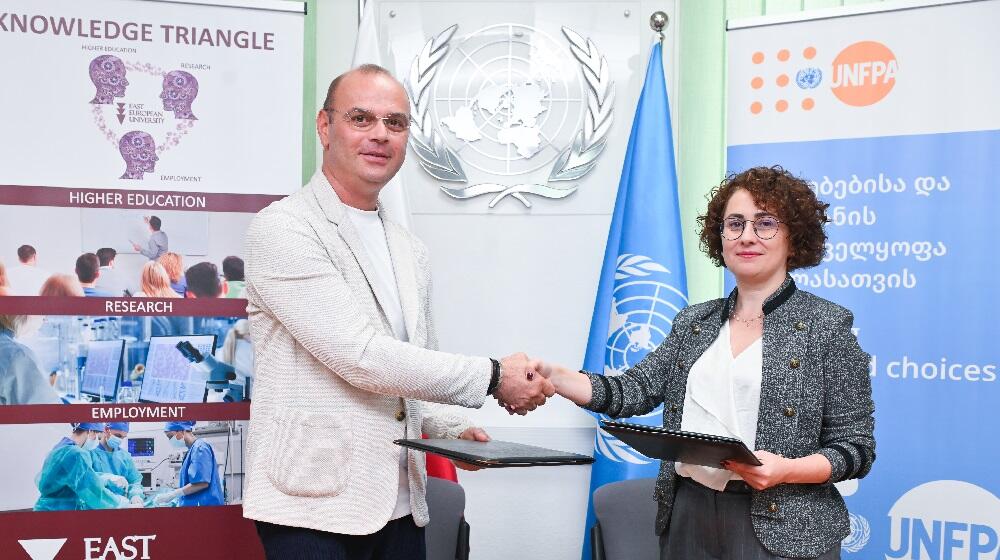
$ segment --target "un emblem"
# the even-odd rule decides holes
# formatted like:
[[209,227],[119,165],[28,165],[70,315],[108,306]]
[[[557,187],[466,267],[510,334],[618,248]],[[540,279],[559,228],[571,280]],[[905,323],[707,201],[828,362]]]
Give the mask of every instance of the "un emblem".
[[[605,375],[620,375],[640,361],[666,339],[671,329],[674,316],[688,304],[685,294],[667,281],[668,269],[644,255],[622,254],[617,260],[605,358]],[[597,452],[614,461],[636,464],[648,464],[653,462],[603,430],[599,430],[596,444]],[[652,411],[637,418],[655,419],[658,425],[662,410],[662,405]],[[610,418],[600,415],[605,420]]]
[[842,549],[848,552],[853,553],[859,552],[869,541],[871,532],[869,523],[865,517],[853,513],[849,513],[850,527],[850,534],[842,542]]
[[[457,199],[468,199],[491,194],[490,208],[509,195],[530,208],[529,194],[559,200],[577,191],[575,182],[592,170],[605,146],[613,118],[614,88],[607,62],[592,41],[563,26],[564,43],[537,29],[513,23],[489,26],[451,42],[459,26],[453,25],[428,41],[412,64],[405,85],[410,98],[412,118],[410,144],[422,167],[430,176],[453,185],[440,187],[445,194]],[[473,173],[489,179],[482,182],[471,181],[465,166]]]

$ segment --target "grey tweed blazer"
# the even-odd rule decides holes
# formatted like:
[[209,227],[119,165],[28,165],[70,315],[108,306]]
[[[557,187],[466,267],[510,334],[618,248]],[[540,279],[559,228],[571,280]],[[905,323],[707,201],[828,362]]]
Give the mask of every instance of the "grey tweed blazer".
[[[861,349],[851,329],[854,317],[849,310],[797,288],[789,276],[779,289],[764,304],[763,359],[762,384],[756,442],[759,449],[794,458],[820,453],[831,462],[831,479],[824,484],[784,484],[761,491],[752,491],[751,514],[754,531],[765,548],[779,556],[815,558],[838,544],[850,533],[846,505],[833,482],[866,476],[875,460],[874,411],[869,373],[870,356]],[[735,289],[729,297],[689,306],[676,315],[669,338],[636,365],[617,378],[590,374],[594,397],[587,408],[614,417],[628,417],[646,413],[664,403],[663,426],[669,429],[680,429],[688,371],[717,337],[737,296]],[[656,525],[658,535],[667,532],[677,485],[674,462],[662,462],[654,494],[659,504]]]
[[[392,440],[407,436],[456,437],[471,424],[466,417],[431,403],[479,407],[485,402],[491,367],[488,358],[462,356],[438,351],[430,310],[430,270],[425,246],[405,229],[382,216],[409,340],[408,344],[395,339],[383,309],[391,295],[379,292],[368,279],[373,270],[361,239],[331,185],[319,171],[304,188],[259,212],[246,233],[246,292],[250,329],[255,351],[255,392],[250,413],[243,509],[244,517],[271,523],[353,535],[373,534],[387,524],[397,500],[400,449]],[[407,458],[412,515],[417,526],[427,525],[425,454],[411,451]]]

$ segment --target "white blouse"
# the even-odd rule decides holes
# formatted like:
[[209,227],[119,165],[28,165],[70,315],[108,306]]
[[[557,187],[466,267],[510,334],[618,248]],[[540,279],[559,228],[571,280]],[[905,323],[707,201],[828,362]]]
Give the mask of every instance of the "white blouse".
[[[762,342],[759,338],[737,356],[732,355],[730,339],[730,321],[725,321],[716,340],[692,366],[688,376],[681,425],[681,430],[737,438],[743,441],[750,450],[755,449],[762,374]],[[679,462],[675,464],[677,475],[688,477],[707,487],[722,491],[729,480],[740,480],[739,476],[725,469],[686,464]]]

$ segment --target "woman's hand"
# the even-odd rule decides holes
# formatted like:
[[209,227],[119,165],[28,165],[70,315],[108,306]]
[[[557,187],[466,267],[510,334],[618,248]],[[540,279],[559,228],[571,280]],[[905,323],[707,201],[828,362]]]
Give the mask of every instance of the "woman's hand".
[[529,361],[528,368],[543,376],[551,381],[553,370],[552,364],[539,359],[530,359]]
[[767,489],[787,481],[792,468],[792,460],[767,451],[757,450],[755,454],[763,465],[757,466],[750,465],[724,460],[722,467],[738,475],[749,485],[758,491]]
[[593,396],[590,382],[586,375],[559,365],[536,358],[531,358],[528,364],[528,368],[550,381],[556,393],[581,406],[588,404]]

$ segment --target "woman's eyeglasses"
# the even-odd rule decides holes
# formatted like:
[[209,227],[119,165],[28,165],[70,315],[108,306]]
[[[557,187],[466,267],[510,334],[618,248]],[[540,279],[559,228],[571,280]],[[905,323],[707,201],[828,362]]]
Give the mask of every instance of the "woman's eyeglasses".
[[773,238],[776,234],[779,228],[780,221],[772,216],[765,216],[754,220],[748,220],[736,217],[729,217],[724,220],[720,229],[722,236],[729,240],[738,240],[742,235],[744,231],[746,223],[751,223],[755,233],[761,240],[768,240]]

